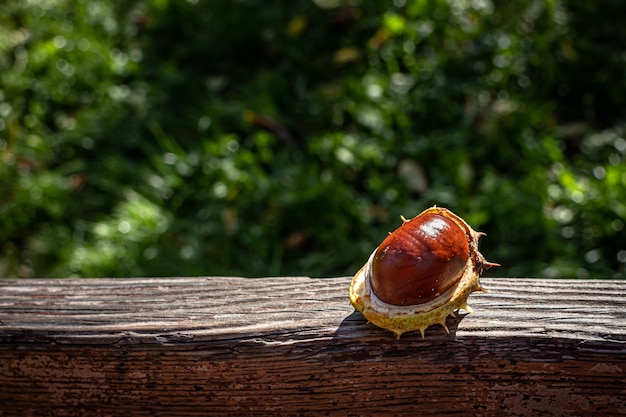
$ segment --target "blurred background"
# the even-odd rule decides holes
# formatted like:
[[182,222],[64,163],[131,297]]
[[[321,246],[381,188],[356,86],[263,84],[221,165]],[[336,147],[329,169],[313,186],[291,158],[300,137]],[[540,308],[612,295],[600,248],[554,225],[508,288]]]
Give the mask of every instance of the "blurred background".
[[489,271],[491,277],[626,278],[626,24],[624,3],[610,0],[399,0],[380,2],[360,0],[305,0],[294,2],[263,0],[3,0],[0,11],[0,277],[53,277],[239,275],[243,276],[304,275],[320,277],[353,274],[387,233],[400,225],[400,214],[410,218],[433,204],[449,208],[489,236],[480,240],[483,254],[503,266]]

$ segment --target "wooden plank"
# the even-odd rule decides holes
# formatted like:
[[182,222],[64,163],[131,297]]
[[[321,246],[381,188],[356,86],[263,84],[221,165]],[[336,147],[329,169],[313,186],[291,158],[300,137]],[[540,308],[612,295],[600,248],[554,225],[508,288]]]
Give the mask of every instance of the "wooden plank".
[[448,320],[449,336],[438,326],[429,328],[423,341],[417,333],[406,334],[397,342],[390,333],[366,323],[350,306],[346,296],[350,278],[314,279],[298,277],[252,279],[220,277],[210,278],[98,279],[60,280],[0,280],[0,415],[221,415],[405,415],[565,415],[626,416],[626,281],[499,279],[481,280],[490,293],[470,296],[470,303],[477,313]]

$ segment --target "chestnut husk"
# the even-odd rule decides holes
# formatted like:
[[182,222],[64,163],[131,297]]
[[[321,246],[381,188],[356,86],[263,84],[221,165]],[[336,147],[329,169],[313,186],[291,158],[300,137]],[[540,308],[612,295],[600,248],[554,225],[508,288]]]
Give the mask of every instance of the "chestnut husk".
[[425,329],[434,324],[441,324],[449,334],[445,319],[461,308],[472,313],[466,300],[472,292],[485,292],[478,279],[485,269],[500,265],[487,261],[478,250],[478,240],[484,233],[476,232],[461,218],[447,209],[433,206],[410,220],[403,219],[403,224],[386,238],[372,253],[366,263],[353,277],[349,291],[350,301],[357,311],[361,312],[368,321],[382,328],[392,331],[398,340],[403,333],[418,330],[424,338]]

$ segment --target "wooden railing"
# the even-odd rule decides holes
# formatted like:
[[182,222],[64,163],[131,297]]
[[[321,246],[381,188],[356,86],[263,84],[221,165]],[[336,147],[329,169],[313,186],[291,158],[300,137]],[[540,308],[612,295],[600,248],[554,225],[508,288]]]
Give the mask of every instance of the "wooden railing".
[[472,295],[468,301],[477,313],[448,319],[449,336],[440,325],[429,328],[423,340],[418,332],[406,334],[397,342],[392,334],[369,324],[351,308],[347,298],[348,278],[317,279],[287,277],[254,279],[220,278],[21,280],[0,280],[0,416],[50,415],[199,416],[289,415],[544,416],[626,416],[626,281],[498,279],[481,280],[490,293]]

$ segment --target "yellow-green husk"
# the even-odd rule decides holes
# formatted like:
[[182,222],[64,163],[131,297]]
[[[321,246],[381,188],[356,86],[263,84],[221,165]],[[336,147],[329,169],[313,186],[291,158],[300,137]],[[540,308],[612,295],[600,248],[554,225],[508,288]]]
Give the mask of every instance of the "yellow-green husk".
[[387,303],[378,298],[371,288],[370,279],[372,272],[372,260],[376,251],[372,253],[367,262],[357,273],[352,280],[349,291],[350,301],[357,311],[361,312],[368,321],[382,328],[392,331],[398,340],[403,333],[418,330],[424,338],[425,329],[434,324],[441,324],[447,332],[446,318],[460,308],[472,313],[466,302],[472,292],[480,291],[486,292],[479,283],[479,278],[484,268],[498,265],[486,261],[478,249],[478,240],[483,234],[475,231],[462,219],[445,208],[433,207],[426,210],[420,214],[431,213],[439,214],[455,221],[465,232],[468,239],[470,253],[466,265],[461,276],[455,285],[430,302],[418,305],[404,306],[398,306]]

